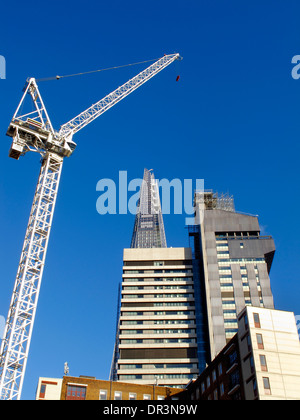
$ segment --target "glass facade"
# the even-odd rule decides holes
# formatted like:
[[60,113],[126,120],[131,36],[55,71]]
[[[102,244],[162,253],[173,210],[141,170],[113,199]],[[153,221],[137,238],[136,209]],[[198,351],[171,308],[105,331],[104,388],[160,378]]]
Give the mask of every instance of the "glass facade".
[[158,184],[154,177],[154,174],[145,168],[140,194],[133,232],[131,244],[131,248],[162,248],[167,247],[159,194]]

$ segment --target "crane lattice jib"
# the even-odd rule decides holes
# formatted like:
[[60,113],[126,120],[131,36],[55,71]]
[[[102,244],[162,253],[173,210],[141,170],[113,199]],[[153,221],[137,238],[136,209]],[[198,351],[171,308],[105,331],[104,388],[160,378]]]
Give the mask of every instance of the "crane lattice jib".
[[96,103],[67,123],[61,126],[59,133],[59,137],[67,137],[70,133],[74,134],[83,128],[91,122],[127,96],[174,61],[180,58],[180,54],[173,54],[169,55],[166,55],[153,64],[133,78]]

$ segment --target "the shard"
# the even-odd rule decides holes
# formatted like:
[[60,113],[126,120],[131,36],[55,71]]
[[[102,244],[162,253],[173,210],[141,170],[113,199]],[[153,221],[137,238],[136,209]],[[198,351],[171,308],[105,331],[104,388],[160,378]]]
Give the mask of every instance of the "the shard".
[[159,192],[158,183],[155,178],[152,170],[145,169],[140,192],[140,198],[138,202],[137,210],[134,227],[131,244],[131,248],[166,248],[167,246],[163,221]]

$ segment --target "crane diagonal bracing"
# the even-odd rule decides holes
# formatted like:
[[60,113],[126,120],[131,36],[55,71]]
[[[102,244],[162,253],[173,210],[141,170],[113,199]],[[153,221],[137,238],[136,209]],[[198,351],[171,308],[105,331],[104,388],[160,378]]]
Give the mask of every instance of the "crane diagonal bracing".
[[67,123],[61,126],[59,133],[62,136],[67,136],[71,133],[75,134],[78,131],[112,107],[131,93],[170,64],[175,60],[180,58],[179,54],[173,54],[171,55],[166,55],[153,64],[117,89],[89,108]]
[[46,253],[62,167],[63,159],[49,153],[43,161],[26,233],[11,303],[5,329],[1,352],[0,364],[1,368],[1,399],[15,399],[21,392],[28,355],[28,349],[32,333],[42,275],[45,263]]
[[[0,399],[9,400],[20,400],[36,311],[54,212],[64,158],[72,154],[76,146],[72,139],[73,135],[127,96],[177,59],[181,59],[179,54],[171,54],[163,57],[113,92],[61,127],[60,131],[54,131],[35,79],[29,79],[20,103],[8,128],[7,135],[14,139],[8,155],[17,160],[29,151],[34,151],[40,153],[42,157],[42,164],[32,206],[16,278],[0,351]],[[20,111],[27,95],[31,97],[35,109],[21,116]]]

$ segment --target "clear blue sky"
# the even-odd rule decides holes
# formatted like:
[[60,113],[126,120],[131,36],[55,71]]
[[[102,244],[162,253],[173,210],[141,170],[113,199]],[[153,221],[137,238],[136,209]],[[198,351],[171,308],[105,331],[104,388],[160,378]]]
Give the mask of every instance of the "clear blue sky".
[[[5,56],[7,64],[7,80],[0,80],[0,169],[1,173],[0,194],[0,255],[1,273],[0,314],[6,318],[40,165],[38,154],[28,154],[18,161],[7,158],[11,140],[4,134],[21,97],[23,84],[28,76],[43,77],[86,71],[160,57],[165,53],[179,52],[185,60],[175,63],[79,133],[74,140],[79,144],[75,154],[65,161],[40,297],[23,391],[23,399],[33,399],[39,376],[62,377],[65,360],[69,362],[71,375],[90,375],[102,379],[108,379],[114,343],[118,283],[121,279],[123,248],[130,246],[134,218],[131,214],[100,216],[96,211],[96,183],[103,178],[118,179],[119,170],[127,170],[129,179],[142,177],[144,167],[153,168],[157,178],[205,179],[205,187],[234,195],[237,210],[253,214],[259,214],[263,232],[274,237],[277,250],[271,273],[271,281],[276,308],[300,314],[299,255],[299,195],[300,81],[291,79],[292,57],[300,52],[300,36],[299,25],[300,5],[298,0],[211,1],[206,0],[122,1],[118,0],[79,2],[53,1],[48,3],[28,1],[15,4],[6,2],[1,6],[0,55]],[[55,129],[129,79],[144,67],[134,67],[84,77],[40,83],[40,89]],[[168,246],[189,246],[184,223],[185,214],[164,217]],[[174,81],[179,73],[181,82]]]

